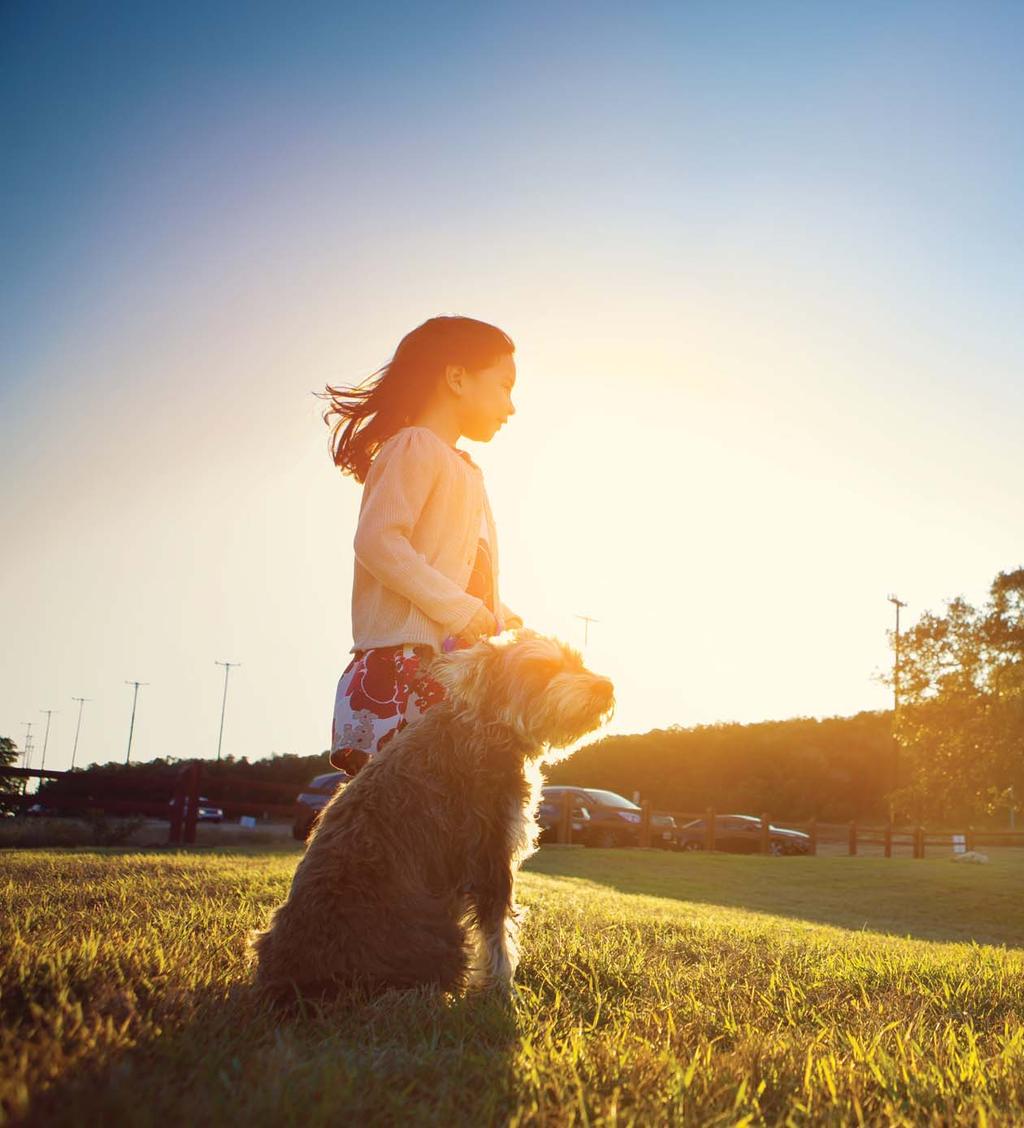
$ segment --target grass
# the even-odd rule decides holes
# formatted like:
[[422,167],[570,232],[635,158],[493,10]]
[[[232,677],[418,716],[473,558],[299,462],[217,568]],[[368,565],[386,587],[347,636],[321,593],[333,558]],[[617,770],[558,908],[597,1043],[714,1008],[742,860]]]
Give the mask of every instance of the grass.
[[0,856],[0,1123],[143,1125],[165,1123],[331,1124],[339,1122],[470,1124],[1003,1124],[1024,1119],[1024,925],[1024,868],[1009,851],[994,852],[990,866],[951,865],[947,859],[769,858],[552,848],[535,855],[521,879],[521,899],[531,910],[524,928],[518,999],[509,1005],[493,997],[454,999],[416,992],[308,1009],[304,1016],[284,1017],[262,1008],[249,993],[243,938],[285,894],[299,851],[23,850]]

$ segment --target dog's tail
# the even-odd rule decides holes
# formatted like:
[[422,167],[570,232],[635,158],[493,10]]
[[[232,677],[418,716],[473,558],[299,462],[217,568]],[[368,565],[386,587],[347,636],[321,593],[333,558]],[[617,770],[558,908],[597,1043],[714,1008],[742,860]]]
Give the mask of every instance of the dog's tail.
[[277,1008],[301,1008],[306,1000],[330,994],[333,986],[328,983],[320,984],[304,981],[285,965],[281,957],[273,927],[273,916],[270,925],[264,929],[252,929],[247,936],[246,945],[254,970],[252,988],[263,1001]]
[[266,927],[262,929],[255,928],[250,930],[246,938],[246,951],[250,965],[254,970],[254,985],[259,992],[274,993],[282,981],[282,969],[277,966],[279,962],[276,950],[275,924],[283,906],[278,906],[273,911]]

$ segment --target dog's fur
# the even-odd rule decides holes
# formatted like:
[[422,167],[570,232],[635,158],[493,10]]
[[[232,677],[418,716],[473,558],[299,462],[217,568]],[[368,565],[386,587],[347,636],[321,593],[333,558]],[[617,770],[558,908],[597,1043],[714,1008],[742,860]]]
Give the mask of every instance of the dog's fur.
[[614,705],[612,682],[585,669],[578,650],[524,628],[435,658],[426,671],[446,688],[446,698],[403,729],[324,807],[293,880],[287,901],[274,910],[266,930],[251,934],[258,988],[278,998],[324,994],[346,986],[376,989],[432,984],[449,991],[472,985],[510,986],[518,959],[516,936],[521,912],[514,899],[514,882],[519,863],[536,849],[536,810],[541,784],[540,764],[606,720]]

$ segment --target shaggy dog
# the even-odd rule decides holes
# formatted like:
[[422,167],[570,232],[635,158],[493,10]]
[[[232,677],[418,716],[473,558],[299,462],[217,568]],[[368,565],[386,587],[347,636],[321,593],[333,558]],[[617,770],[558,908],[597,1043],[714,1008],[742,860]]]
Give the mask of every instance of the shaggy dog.
[[372,991],[429,984],[453,991],[468,986],[510,986],[518,959],[516,938],[521,911],[514,901],[514,881],[519,864],[536,849],[536,809],[542,782],[540,763],[560,758],[551,749],[563,748],[600,725],[614,705],[612,681],[589,671],[574,648],[526,628],[433,658],[427,672],[445,687],[446,697],[400,731],[323,809],[293,880],[287,900],[273,911],[266,931],[252,933],[249,943],[256,955],[256,988],[277,998],[317,995],[360,984]]

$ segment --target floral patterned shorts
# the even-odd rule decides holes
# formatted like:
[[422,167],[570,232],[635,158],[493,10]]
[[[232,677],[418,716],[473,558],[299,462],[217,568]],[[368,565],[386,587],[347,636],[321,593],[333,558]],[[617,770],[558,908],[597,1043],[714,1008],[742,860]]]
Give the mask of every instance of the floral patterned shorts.
[[353,775],[372,756],[383,748],[393,735],[445,698],[445,689],[422,671],[434,654],[433,648],[425,644],[405,644],[357,651],[341,675],[336,690],[331,739],[331,764]]

